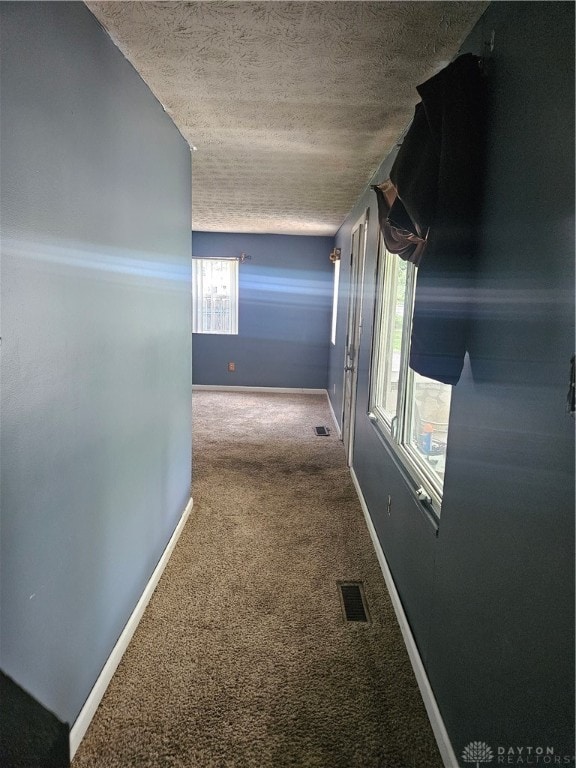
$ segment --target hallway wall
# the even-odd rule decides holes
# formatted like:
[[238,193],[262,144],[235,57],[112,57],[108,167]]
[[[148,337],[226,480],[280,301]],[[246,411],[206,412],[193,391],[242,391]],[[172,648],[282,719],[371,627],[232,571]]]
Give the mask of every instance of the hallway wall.
[[[335,244],[349,253],[351,227],[367,207],[370,211],[353,464],[458,759],[467,743],[480,739],[493,747],[551,747],[555,756],[574,755],[574,419],[565,411],[571,359],[574,349],[574,12],[573,3],[500,3],[492,4],[461,49],[483,55],[494,30],[495,47],[488,63],[488,86],[492,105],[489,123],[486,191],[470,356],[459,384],[453,389],[442,512],[437,526],[425,513],[403,471],[378,436],[367,414],[378,234],[375,194],[367,189],[337,235]],[[337,344],[331,356],[329,390],[336,414],[341,413],[348,265],[343,258]],[[393,160],[390,155],[374,177],[375,183],[386,178]],[[389,494],[392,498],[391,515],[385,510]]]
[[[252,257],[239,266],[239,335],[193,334],[193,360],[194,384],[302,388],[326,388],[330,334],[333,270],[329,257],[334,238],[325,237],[199,232],[194,231],[192,238],[193,257],[238,257],[243,251]],[[229,362],[235,362],[236,370],[231,373],[227,368]]]
[[190,149],[142,80],[82,3],[15,3],[0,3],[2,61],[1,164],[2,249],[1,254],[2,341],[1,440],[1,662],[3,671],[63,721],[73,723],[145,586],[189,499],[191,457],[190,230]]

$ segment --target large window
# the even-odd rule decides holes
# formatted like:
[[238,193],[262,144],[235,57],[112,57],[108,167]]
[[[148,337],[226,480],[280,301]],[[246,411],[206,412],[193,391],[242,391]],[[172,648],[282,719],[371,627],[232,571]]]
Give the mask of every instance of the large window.
[[404,261],[387,251],[381,238],[378,268],[378,297],[375,317],[370,406],[370,416],[379,431],[413,479],[420,498],[439,515],[442,496],[451,394],[451,386],[424,377],[411,370],[408,365],[412,315],[414,300],[416,269],[412,263]]
[[192,262],[192,287],[193,295],[192,306],[193,310],[192,321],[192,333],[231,334],[238,334],[238,259],[195,258]]

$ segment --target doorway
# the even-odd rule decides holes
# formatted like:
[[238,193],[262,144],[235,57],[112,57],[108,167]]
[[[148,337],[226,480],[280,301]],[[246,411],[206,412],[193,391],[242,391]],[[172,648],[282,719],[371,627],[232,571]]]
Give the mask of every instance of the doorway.
[[347,327],[344,368],[342,431],[342,438],[346,452],[348,466],[352,466],[356,399],[357,376],[362,323],[362,296],[365,254],[366,233],[368,222],[368,209],[353,227],[351,242],[350,274]]

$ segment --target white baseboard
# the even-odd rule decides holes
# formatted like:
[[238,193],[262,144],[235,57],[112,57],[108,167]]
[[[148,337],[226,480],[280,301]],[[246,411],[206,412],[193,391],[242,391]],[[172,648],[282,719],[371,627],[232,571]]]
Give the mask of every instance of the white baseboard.
[[458,768],[459,764],[451,743],[427,675],[406,615],[385,556],[354,470],[351,466],[350,472],[364,515],[371,538],[387,587],[422,697],[445,768]]
[[141,596],[92,689],[69,734],[70,760],[72,760],[89,726],[102,698],[141,619],[147,605],[158,583],[192,509],[193,501],[191,497],[185,510]]
[[204,385],[196,384],[192,386],[193,390],[221,391],[242,392],[251,392],[255,393],[262,392],[266,392],[284,394],[326,394],[326,389],[300,388],[262,387],[258,386],[238,386],[216,385]]
[[328,392],[326,390],[326,395],[333,420],[335,426],[340,440],[342,436],[340,426],[337,420]]

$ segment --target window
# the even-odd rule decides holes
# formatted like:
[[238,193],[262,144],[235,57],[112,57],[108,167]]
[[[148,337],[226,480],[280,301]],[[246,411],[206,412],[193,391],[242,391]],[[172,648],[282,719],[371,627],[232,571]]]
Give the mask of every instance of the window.
[[334,262],[334,272],[333,295],[332,315],[331,334],[331,342],[334,346],[336,342],[337,316],[340,268],[340,258]]
[[439,516],[442,496],[451,394],[451,386],[426,378],[411,370],[408,365],[412,314],[414,301],[416,269],[412,263],[403,260],[387,251],[381,237],[378,267],[378,283],[371,380],[370,417],[417,485],[420,498],[427,502]]
[[193,300],[192,333],[231,334],[238,334],[238,267],[239,263],[237,259],[196,258],[192,259],[192,285]]

